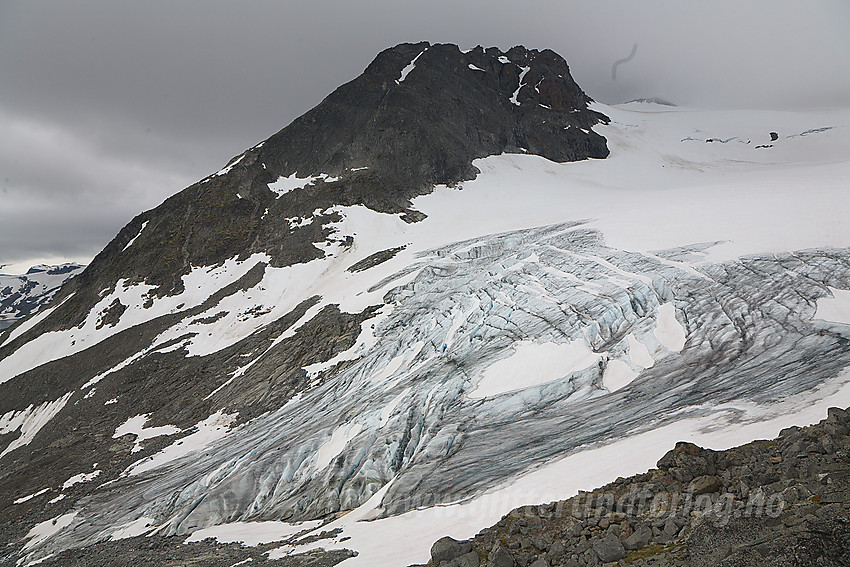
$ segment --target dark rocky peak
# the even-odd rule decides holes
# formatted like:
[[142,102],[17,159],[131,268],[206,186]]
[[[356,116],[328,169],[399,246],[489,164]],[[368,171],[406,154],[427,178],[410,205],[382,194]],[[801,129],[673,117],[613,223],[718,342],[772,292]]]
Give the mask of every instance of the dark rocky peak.
[[[608,156],[604,138],[587,130],[604,117],[586,109],[589,99],[572,80],[566,60],[548,49],[541,52],[517,46],[504,53],[495,48],[476,48],[464,53],[456,45],[423,43],[403,44],[380,53],[361,76],[336,90],[318,106],[269,139],[259,151],[260,158],[276,175],[305,177],[325,173],[340,178],[339,183],[367,185],[356,197],[367,205],[390,212],[408,207],[407,198],[429,191],[434,184],[452,184],[475,177],[472,159],[505,152],[537,154],[559,162]],[[369,181],[380,183],[380,190],[375,192]]]
[[[410,206],[413,197],[431,192],[436,184],[454,185],[477,176],[474,159],[508,152],[536,154],[558,162],[607,157],[606,140],[589,128],[607,118],[586,108],[590,100],[572,79],[565,59],[550,50],[537,51],[518,46],[504,52],[494,48],[461,51],[455,44],[404,43],[381,52],[361,75],[328,95],[320,104],[265,141],[233,158],[223,169],[176,194],[157,207],[134,218],[60,295],[60,299],[74,290],[76,296],[54,315],[65,327],[79,324],[101,290],[113,287],[119,279],[156,285],[156,296],[182,291],[182,277],[193,267],[215,265],[227,259],[259,252],[268,254],[273,265],[284,266],[324,257],[324,249],[315,245],[333,238],[331,225],[342,217],[330,207],[360,204],[380,212],[401,214],[408,223],[424,218]],[[288,219],[310,219],[302,224]]]

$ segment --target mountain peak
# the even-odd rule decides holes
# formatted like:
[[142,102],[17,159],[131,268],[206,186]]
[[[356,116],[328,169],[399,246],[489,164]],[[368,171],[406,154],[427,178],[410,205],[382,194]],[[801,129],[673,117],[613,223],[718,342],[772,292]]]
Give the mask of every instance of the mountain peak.
[[408,208],[408,198],[431,190],[434,184],[452,184],[475,177],[472,159],[503,153],[533,153],[558,162],[608,156],[604,139],[588,129],[605,117],[587,110],[589,99],[571,78],[566,60],[549,50],[538,52],[517,45],[506,52],[478,47],[463,53],[455,44],[404,43],[381,52],[360,76],[329,95],[321,104],[269,139],[259,151],[264,163],[280,176],[306,177],[323,173],[339,177],[341,182],[357,183],[358,179],[371,178],[381,181],[382,191],[362,191],[358,196],[369,207],[394,212]]
[[[411,207],[411,198],[431,192],[436,185],[452,186],[477,176],[474,159],[505,153],[536,154],[557,162],[607,157],[606,140],[590,128],[608,118],[586,107],[591,100],[572,79],[565,59],[550,50],[536,51],[517,46],[505,51],[479,47],[463,52],[455,44],[403,43],[382,51],[361,75],[332,92],[321,103],[266,140],[230,160],[224,168],[166,200],[162,205],[133,219],[95,259],[78,283],[94,290],[111,286],[120,278],[154,284],[161,295],[182,291],[182,277],[194,266],[216,265],[232,257],[267,253],[273,266],[293,265],[324,257],[323,245],[334,231],[328,225],[341,220],[332,207],[362,205],[376,211],[399,215],[410,223],[425,217]],[[84,301],[82,293],[74,301]]]
[[[81,274],[64,284],[51,304],[0,334],[0,563],[57,565],[120,564],[191,562],[230,566],[250,561],[332,564],[357,552],[357,564],[378,567],[425,559],[434,539],[497,521],[518,502],[551,501],[653,465],[675,439],[733,446],[781,426],[804,422],[848,393],[849,230],[844,231],[838,175],[849,171],[842,143],[850,113],[708,112],[678,109],[602,107],[611,121],[592,111],[562,58],[549,51],[483,49],[421,43],[387,49],[360,75],[281,131],[230,160],[225,167],[132,220]],[[249,551],[202,542],[209,536],[242,538],[250,530],[253,541],[276,542]],[[616,158],[560,165],[554,161],[605,156],[609,142]],[[747,479],[727,487],[742,498],[758,486]],[[787,131],[766,151],[756,136]],[[601,555],[586,545],[575,550],[593,564]],[[783,468],[789,461],[776,447],[769,460]],[[29,284],[18,277],[9,283],[12,295]],[[604,526],[604,539],[619,547],[616,533]]]
[[[349,350],[367,348],[366,335],[388,316],[400,287],[393,271],[415,254],[402,239],[419,229],[431,230],[424,213],[413,209],[413,199],[442,186],[454,187],[480,174],[473,161],[502,153],[535,154],[560,162],[607,156],[606,140],[590,128],[607,118],[587,108],[588,98],[570,77],[566,62],[551,51],[475,49],[463,53],[455,44],[400,44],[381,53],[360,76],[329,94],[320,104],[271,137],[230,160],[226,166],[131,220],[85,269],[56,292],[52,306],[0,333],[0,434],[14,426],[14,435],[0,440],[0,458],[15,465],[1,485],[27,491],[20,503],[34,502],[42,484],[74,489],[75,497],[59,504],[67,510],[98,489],[82,479],[117,482],[95,496],[100,497],[162,463],[147,460],[172,442],[159,437],[182,436],[175,446],[182,455],[254,420],[268,420],[301,395],[319,395],[319,386],[353,362]],[[335,495],[320,487],[312,500],[290,508],[297,486],[339,476],[341,451],[365,426],[338,415],[330,444],[311,434],[315,459],[272,505],[277,518],[297,520],[333,514],[359,505],[409,459],[401,445],[378,459],[378,479]],[[193,526],[209,525],[218,518],[197,506],[192,518],[175,518],[169,535]],[[61,521],[24,507],[15,510],[39,524],[66,527],[74,512]],[[70,544],[53,537],[48,545],[63,549],[103,535],[86,525]],[[44,464],[34,476],[28,459],[14,460],[29,450]],[[387,404],[376,415],[375,425],[397,419]],[[38,539],[23,554],[50,554]],[[131,512],[124,495],[121,504],[102,517]],[[491,245],[498,250],[510,249],[511,235]],[[444,338],[435,336],[421,342],[431,350]],[[158,439],[141,447],[150,432]],[[299,428],[314,426],[299,418]],[[442,268],[421,266],[428,273]]]

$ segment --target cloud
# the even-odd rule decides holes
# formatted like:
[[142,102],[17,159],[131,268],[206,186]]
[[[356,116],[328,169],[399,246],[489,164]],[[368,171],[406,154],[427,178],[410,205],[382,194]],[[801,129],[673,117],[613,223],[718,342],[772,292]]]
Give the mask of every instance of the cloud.
[[19,262],[29,257],[89,258],[105,245],[120,227],[141,211],[154,206],[176,191],[194,181],[188,168],[180,168],[168,157],[142,153],[142,157],[113,152],[56,125],[0,113],[0,169],[3,173],[0,197],[0,249],[3,263]]
[[[508,48],[514,44],[553,49],[567,58],[577,82],[595,99],[613,104],[640,97],[660,97],[683,105],[782,108],[850,104],[850,75],[844,71],[850,44],[846,30],[850,17],[850,3],[840,0],[801,3],[772,0],[696,2],[687,0],[554,2],[539,1],[389,2],[376,0],[291,2],[202,0],[126,2],[82,0],[72,3],[53,1],[0,3],[0,263],[47,252],[93,255],[133,216],[221,166],[232,156],[266,138],[315,105],[339,85],[357,76],[380,50],[400,42],[423,40]],[[616,82],[611,76],[611,64],[627,56],[636,42],[640,46],[633,60],[618,66]]]

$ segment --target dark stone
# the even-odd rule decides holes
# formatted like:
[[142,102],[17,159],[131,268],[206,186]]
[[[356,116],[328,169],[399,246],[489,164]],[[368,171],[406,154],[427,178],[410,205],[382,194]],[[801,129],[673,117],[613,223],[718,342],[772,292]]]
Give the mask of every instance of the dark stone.
[[440,539],[432,545],[430,552],[431,554],[431,560],[434,565],[439,565],[443,562],[447,562],[470,552],[472,548],[472,544],[467,541],[459,541],[447,536]]
[[105,326],[115,326],[119,321],[122,315],[127,308],[126,306],[121,303],[119,299],[116,298],[99,317],[99,319],[96,325],[96,329],[100,329]]
[[612,534],[608,534],[600,538],[593,542],[593,549],[601,561],[607,563],[620,560],[627,555],[623,545],[617,537]]
[[441,564],[445,567],[480,567],[480,556],[475,552],[470,552],[456,558],[451,561]]
[[709,475],[703,475],[690,482],[690,489],[694,496],[696,496],[718,492],[723,486],[721,479],[715,476]]
[[625,549],[630,551],[639,549],[649,544],[652,537],[652,529],[645,525],[640,525],[633,533],[623,540],[623,545]]
[[511,555],[501,542],[497,542],[493,547],[488,556],[488,560],[487,567],[514,567],[515,563]]
[[550,547],[548,551],[548,555],[553,561],[557,562],[565,556],[567,549],[561,541],[555,541]]
[[706,475],[713,475],[716,470],[714,462],[716,458],[713,451],[703,449],[691,443],[679,442],[674,449],[665,454],[657,463],[658,468],[670,472],[678,481],[686,483],[699,476]]
[[666,521],[663,528],[663,534],[671,538],[677,534],[680,528],[673,517],[669,517]]
[[387,261],[394,257],[397,253],[406,247],[402,246],[377,252],[357,262],[348,268],[347,271],[352,272],[356,272],[363,271]]
[[827,424],[832,424],[837,423],[846,424],[850,423],[850,411],[841,408],[835,407],[830,407],[827,411],[827,418],[825,422]]

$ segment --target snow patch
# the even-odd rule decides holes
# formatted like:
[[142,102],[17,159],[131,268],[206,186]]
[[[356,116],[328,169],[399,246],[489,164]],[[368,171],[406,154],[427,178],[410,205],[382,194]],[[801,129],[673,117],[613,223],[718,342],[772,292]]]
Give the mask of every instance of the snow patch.
[[[129,357],[115,366],[89,379],[80,389],[85,390],[97,384],[106,377],[132,364],[149,353],[151,349],[145,349]],[[85,396],[88,397],[94,390]],[[162,352],[167,351],[164,348]]]
[[629,384],[637,377],[637,373],[626,363],[620,360],[613,359],[608,362],[603,373],[602,382],[604,387],[613,393]]
[[147,225],[149,221],[144,221],[139,231],[125,246],[122,250],[122,252],[127,250],[139,237],[142,233]]
[[293,524],[277,521],[247,522],[237,522],[208,527],[192,533],[185,543],[199,542],[210,537],[221,543],[241,543],[248,546],[255,546],[282,540],[303,531],[317,529],[322,523],[321,519]]
[[586,369],[599,361],[600,355],[592,351],[585,340],[579,340],[563,343],[540,343],[525,340],[514,343],[513,347],[514,353],[507,358],[498,361],[486,368],[475,389],[469,392],[468,396],[473,399],[480,399],[547,383],[564,377],[572,373]]
[[28,501],[50,491],[49,487],[41,490],[37,492],[17,499],[13,501],[14,505],[20,504]]
[[828,287],[832,297],[824,297],[817,299],[816,306],[817,306],[814,318],[842,324],[850,324],[850,291]]
[[246,154],[242,154],[226,166],[211,176],[212,177],[220,176],[224,175],[230,171],[239,163],[243,160]]
[[476,66],[476,65],[470,63],[468,66],[469,69],[476,71],[480,71],[485,72],[485,70]]
[[526,74],[530,69],[530,67],[522,67],[519,77],[518,83],[519,83],[517,88],[510,98],[510,101],[515,105],[520,106],[520,102],[518,101],[517,97],[521,89],[524,85],[523,80]]
[[313,217],[292,217],[284,219],[289,223],[290,229],[294,229],[306,226],[312,223],[314,219]]
[[24,539],[30,540],[23,546],[23,550],[29,550],[45,541],[72,523],[78,512],[71,512],[45,521],[35,525],[27,534]]
[[149,420],[150,414],[143,414],[134,416],[129,418],[114,431],[113,438],[116,439],[128,434],[135,435],[136,437],[132,451],[134,453],[142,450],[142,444],[145,440],[160,436],[165,436],[178,433],[182,430],[172,425],[168,425],[153,427],[145,427],[145,423]]
[[12,410],[0,417],[0,434],[10,433],[16,431],[20,431],[21,435],[7,446],[0,455],[1,458],[12,451],[31,442],[42,428],[63,409],[74,393],[70,392],[53,402],[46,402],[36,407],[32,405],[21,411]]
[[415,64],[418,59],[428,48],[427,47],[415,57],[413,59],[409,64],[402,69],[400,77],[395,83],[399,84],[404,81],[409,73],[415,68]]
[[420,340],[415,343],[410,350],[402,352],[391,359],[389,363],[384,366],[381,370],[370,377],[370,381],[374,384],[378,384],[384,382],[400,369],[404,364],[412,361],[425,346],[425,342]]
[[380,417],[380,422],[379,427],[382,428],[388,423],[390,418],[401,400],[411,392],[411,387],[406,388],[392,400],[389,403],[381,412]]
[[362,431],[363,427],[361,423],[350,423],[336,428],[332,434],[330,439],[323,444],[319,449],[316,456],[316,469],[321,470],[325,469],[335,457],[339,455],[353,438]]
[[167,447],[155,454],[130,465],[122,474],[122,476],[133,476],[141,474],[196,451],[201,450],[212,442],[222,438],[229,433],[231,424],[235,421],[237,414],[226,414],[220,410],[194,426],[197,430],[193,433],[176,441]]
[[294,173],[287,177],[282,176],[276,181],[268,184],[269,189],[276,193],[279,198],[285,194],[295,190],[300,189],[313,184],[320,180],[328,183],[338,181],[339,177],[334,177],[324,173],[313,176],[302,178],[297,177],[297,173]]
[[647,346],[638,340],[632,332],[627,335],[627,340],[629,347],[629,356],[632,363],[644,369],[652,367],[655,363],[655,359],[651,355]]
[[63,483],[62,488],[64,490],[70,488],[75,485],[81,483],[88,482],[100,475],[102,471],[98,470],[94,470],[93,472],[89,473],[80,473],[71,477]]
[[655,336],[664,347],[673,352],[680,352],[684,347],[686,339],[686,330],[676,318],[676,310],[673,303],[666,303],[659,306],[656,319],[657,323],[657,327],[654,332]]
[[112,541],[130,538],[142,535],[154,530],[157,527],[153,518],[145,517],[144,516],[125,524],[120,527],[109,536],[110,540]]

